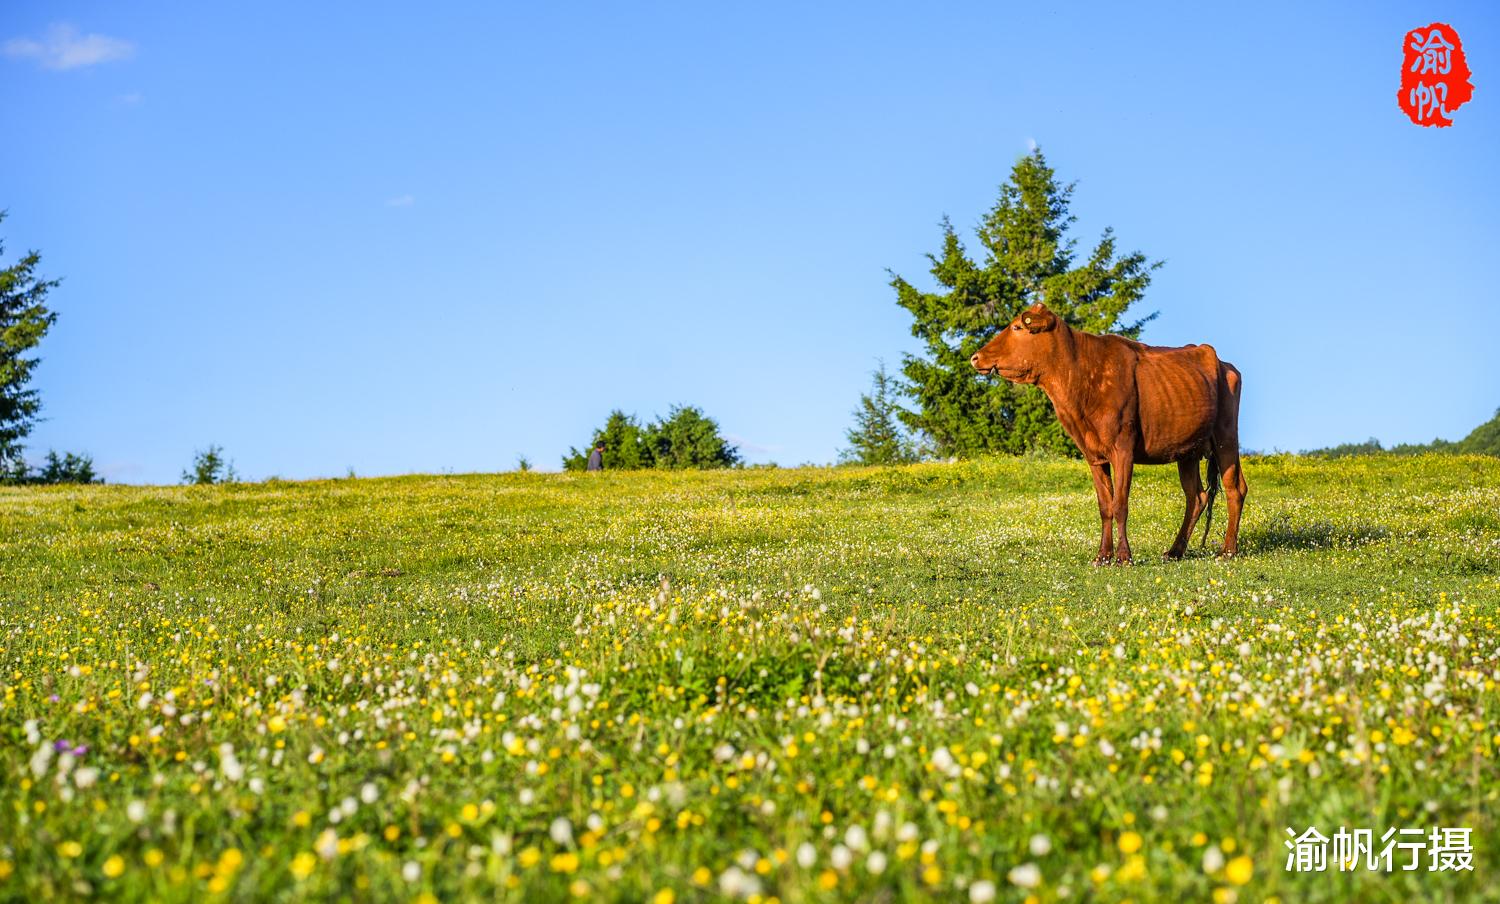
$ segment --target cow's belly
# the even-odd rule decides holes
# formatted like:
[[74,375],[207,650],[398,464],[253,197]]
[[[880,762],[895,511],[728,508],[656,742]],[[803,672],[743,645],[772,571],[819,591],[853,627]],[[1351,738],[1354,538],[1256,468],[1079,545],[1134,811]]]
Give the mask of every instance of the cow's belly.
[[1208,426],[1198,431],[1150,436],[1143,431],[1141,447],[1136,450],[1135,460],[1142,464],[1168,464],[1188,458],[1200,457],[1208,451],[1211,431],[1211,421]]
[[1216,383],[1198,363],[1190,359],[1179,361],[1143,362],[1136,372],[1139,397],[1138,419],[1140,440],[1136,452],[1137,461],[1147,464],[1163,464],[1202,454],[1206,451],[1216,417],[1217,397]]

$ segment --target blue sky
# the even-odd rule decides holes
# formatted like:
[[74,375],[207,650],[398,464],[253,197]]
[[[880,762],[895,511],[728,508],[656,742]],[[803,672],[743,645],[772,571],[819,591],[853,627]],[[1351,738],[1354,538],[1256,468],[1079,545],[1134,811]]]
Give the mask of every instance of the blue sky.
[[[64,277],[36,381],[46,408],[29,448],[89,451],[112,482],[173,482],[196,448],[221,443],[247,478],[511,469],[521,454],[550,469],[616,406],[648,418],[677,402],[702,405],[755,461],[831,461],[878,358],[894,364],[915,346],[888,284],[887,268],[921,281],[944,214],[968,234],[1017,157],[1036,141],[1064,179],[1077,179],[1075,234],[1085,248],[1112,224],[1123,246],[1165,260],[1143,306],[1161,313],[1143,338],[1158,345],[1208,341],[1246,374],[1242,436],[1247,447],[1297,449],[1375,436],[1389,442],[1461,437],[1500,406],[1494,347],[1500,316],[1493,272],[1500,235],[1497,108],[1500,14],[1488,3],[1161,6],[1001,4],[506,4],[361,5],[8,2],[0,13],[0,103],[9,126],[0,154],[6,259],[36,247],[48,275]],[[1416,128],[1395,106],[1403,33],[1436,19],[1454,25],[1464,42],[1477,91],[1448,130]]]

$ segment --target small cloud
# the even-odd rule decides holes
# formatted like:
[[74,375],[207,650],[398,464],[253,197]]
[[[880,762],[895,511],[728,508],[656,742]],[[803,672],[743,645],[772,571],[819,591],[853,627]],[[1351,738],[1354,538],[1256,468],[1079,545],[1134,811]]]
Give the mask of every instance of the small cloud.
[[146,471],[143,463],[128,461],[109,461],[97,466],[97,473],[108,482],[127,482],[133,478],[137,478]]
[[55,24],[49,28],[46,37],[41,40],[18,38],[7,41],[2,48],[5,55],[11,59],[36,61],[43,68],[60,71],[127,59],[133,56],[135,48],[131,42],[95,33],[81,34],[69,24]]
[[1027,137],[1027,144],[1029,152],[1034,152],[1038,149],[1038,145],[1037,141],[1033,138]]
[[415,202],[415,197],[410,194],[405,194],[389,198],[384,202],[385,206],[394,208],[403,207],[411,207]]
[[726,434],[725,439],[730,443],[738,447],[741,451],[756,454],[767,454],[779,452],[782,447],[778,445],[762,445],[736,434]]

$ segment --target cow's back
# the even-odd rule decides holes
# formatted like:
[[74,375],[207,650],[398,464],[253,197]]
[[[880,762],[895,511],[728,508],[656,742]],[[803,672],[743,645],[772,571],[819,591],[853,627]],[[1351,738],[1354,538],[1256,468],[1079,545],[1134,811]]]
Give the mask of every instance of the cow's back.
[[1191,345],[1179,348],[1140,346],[1136,366],[1140,439],[1136,453],[1141,463],[1165,463],[1178,460],[1205,450],[1218,413],[1220,366],[1216,351],[1210,345]]

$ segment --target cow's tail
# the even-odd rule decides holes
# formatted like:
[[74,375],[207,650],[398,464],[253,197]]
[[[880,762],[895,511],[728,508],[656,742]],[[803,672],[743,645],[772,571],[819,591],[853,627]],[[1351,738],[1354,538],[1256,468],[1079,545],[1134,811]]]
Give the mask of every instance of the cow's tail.
[[1219,464],[1217,460],[1216,451],[1211,443],[1207,457],[1207,487],[1208,498],[1203,516],[1204,524],[1204,529],[1199,548],[1206,546],[1211,526],[1214,501],[1219,491],[1221,485]]

